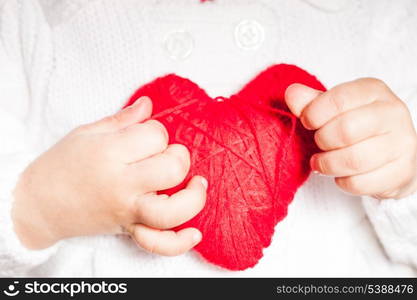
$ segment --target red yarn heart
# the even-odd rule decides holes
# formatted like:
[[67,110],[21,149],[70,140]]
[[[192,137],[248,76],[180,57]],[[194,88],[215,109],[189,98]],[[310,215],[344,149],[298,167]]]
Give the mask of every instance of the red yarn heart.
[[270,67],[259,75],[239,92],[229,98],[219,97],[212,99],[204,91],[191,81],[172,74],[159,78],[137,90],[125,106],[131,105],[141,96],[149,96],[154,102],[154,117],[167,127],[171,143],[179,143],[187,146],[191,154],[191,169],[189,175],[182,184],[165,192],[170,194],[180,189],[193,175],[202,175],[208,179],[209,187],[205,208],[195,217],[177,229],[191,226],[200,229],[203,235],[203,241],[194,248],[208,261],[231,270],[242,270],[255,265],[263,255],[263,248],[270,246],[275,225],[286,216],[288,207],[297,189],[306,179],[310,173],[309,158],[317,150],[312,137],[312,133],[305,130],[288,110],[284,101],[285,90],[290,84],[298,82],[320,90],[325,90],[324,86],[313,76],[293,65],[280,64]]

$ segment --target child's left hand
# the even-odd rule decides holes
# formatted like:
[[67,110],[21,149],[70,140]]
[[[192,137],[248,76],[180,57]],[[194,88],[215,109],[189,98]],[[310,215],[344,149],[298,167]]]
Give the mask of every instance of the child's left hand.
[[299,118],[304,127],[311,130],[317,130],[314,136],[316,144],[323,152],[313,155],[310,162],[313,171],[326,175],[335,176],[335,182],[341,189],[356,195],[370,195],[377,198],[401,198],[413,193],[417,188],[417,137],[408,108],[389,88],[386,84],[378,79],[364,78],[339,85],[325,92],[318,91],[300,84],[294,84],[288,87],[285,98],[289,108]]

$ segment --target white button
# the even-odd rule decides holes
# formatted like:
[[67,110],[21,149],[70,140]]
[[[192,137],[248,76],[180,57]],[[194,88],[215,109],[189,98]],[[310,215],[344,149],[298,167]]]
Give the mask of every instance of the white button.
[[263,42],[265,37],[264,28],[257,21],[251,20],[243,20],[236,26],[235,31],[235,40],[238,46],[239,47],[246,50],[254,50],[258,48]]
[[165,49],[170,57],[175,60],[183,60],[190,56],[194,48],[194,41],[192,37],[188,32],[182,31],[171,32],[166,38],[165,41]]

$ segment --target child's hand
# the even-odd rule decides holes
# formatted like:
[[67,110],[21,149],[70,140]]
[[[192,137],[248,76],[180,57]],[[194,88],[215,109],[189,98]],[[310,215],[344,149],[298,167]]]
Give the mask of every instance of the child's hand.
[[286,90],[286,102],[292,112],[299,117],[305,128],[315,130],[315,140],[317,144],[324,152],[313,155],[310,162],[312,169],[326,175],[335,176],[336,184],[345,191],[358,195],[371,195],[377,198],[398,198],[406,196],[416,190],[416,171],[417,163],[416,159],[417,141],[416,134],[409,111],[404,103],[380,80],[369,78],[365,78],[342,84],[323,93],[300,84],[293,84]]
[[193,177],[186,188],[171,196],[157,195],[156,191],[173,187],[182,182],[189,170],[190,160],[188,150],[183,145],[168,145],[168,136],[163,124],[153,120],[138,123],[150,117],[152,109],[152,102],[144,96],[133,106],[127,108],[111,117],[75,129],[31,164],[24,172],[15,190],[15,200],[12,214],[16,232],[24,245],[33,249],[45,248],[62,239],[75,236],[108,233],[129,232],[138,244],[149,251],[165,255],[176,255],[187,251],[201,240],[201,234],[196,228],[187,228],[177,232],[165,230],[181,224],[192,218],[204,207],[207,183],[203,177]]

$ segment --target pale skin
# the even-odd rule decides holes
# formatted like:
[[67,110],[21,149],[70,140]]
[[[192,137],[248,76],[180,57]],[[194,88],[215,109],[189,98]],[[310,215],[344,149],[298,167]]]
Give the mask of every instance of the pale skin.
[[316,130],[314,136],[316,144],[323,152],[313,155],[310,161],[310,165],[315,172],[334,177],[336,183],[342,190],[355,195],[368,195],[380,199],[406,197],[417,190],[417,138],[410,113],[407,107],[388,87],[384,82],[373,78],[363,78],[357,80],[341,84],[323,93],[299,84],[293,84],[286,90],[286,101],[291,111],[299,118],[304,127],[310,130]]
[[189,171],[190,157],[186,147],[176,144],[168,145],[168,135],[164,126],[159,122],[148,119],[152,112],[152,101],[144,96],[132,106],[114,115],[73,130],[59,142],[33,162],[24,172],[14,192],[15,200],[12,215],[16,231],[23,245],[30,249],[41,249],[46,248],[65,238],[86,235],[128,233],[139,246],[150,252],[165,255],[178,255],[187,251],[196,245],[202,238],[201,232],[195,228],[186,228],[176,232],[168,229],[182,224],[197,214],[205,205],[207,182],[203,177],[195,176],[188,183],[186,188],[169,197],[165,195],[157,195],[156,191],[174,187],[183,181]]
[[[152,112],[152,101],[144,96],[135,105],[107,118],[80,127],[74,130],[36,160],[24,171],[14,191],[15,199],[12,214],[15,230],[23,245],[31,249],[41,249],[46,248],[65,238],[86,235],[127,233],[142,248],[150,252],[165,255],[178,255],[188,251],[201,241],[203,235],[195,228],[186,228],[176,232],[169,229],[184,223],[200,212],[205,203],[207,182],[202,176],[196,176],[191,179],[186,188],[171,196],[157,195],[157,191],[175,186],[184,180],[190,168],[190,158],[188,150],[183,145],[169,145],[167,131],[161,123],[148,119]],[[405,197],[417,190],[417,136],[407,107],[381,80],[365,78],[339,85],[323,93],[300,84],[293,84],[286,90],[286,101],[290,109],[307,129],[316,131],[314,137],[317,144],[323,151],[312,156],[310,165],[314,171],[325,175],[334,176],[336,184],[343,190],[354,195],[369,195],[380,199]]]

